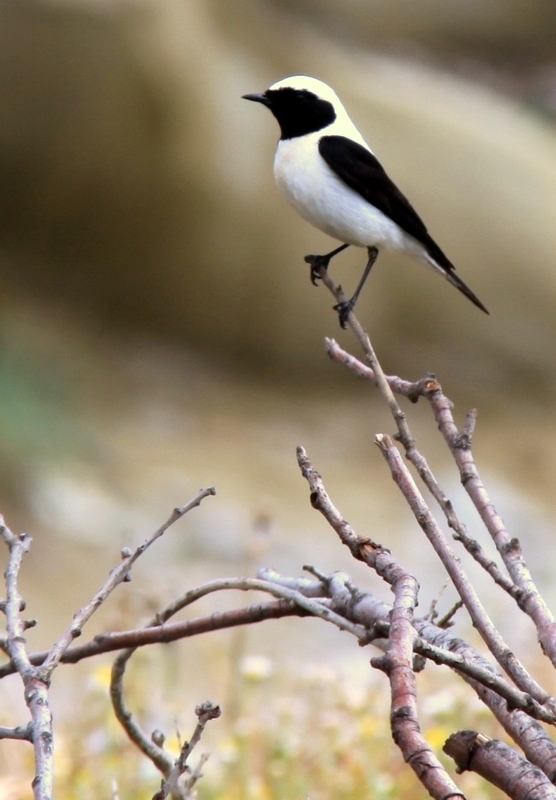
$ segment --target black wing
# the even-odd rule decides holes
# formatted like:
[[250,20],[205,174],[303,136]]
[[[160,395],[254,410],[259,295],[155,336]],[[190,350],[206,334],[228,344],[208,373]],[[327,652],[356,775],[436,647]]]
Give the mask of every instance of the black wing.
[[407,199],[388,176],[378,160],[368,149],[346,137],[330,135],[322,137],[319,141],[319,153],[328,165],[337,175],[346,184],[397,224],[406,232],[422,243],[435,262],[449,273],[453,272],[454,267],[428,233],[424,223]]

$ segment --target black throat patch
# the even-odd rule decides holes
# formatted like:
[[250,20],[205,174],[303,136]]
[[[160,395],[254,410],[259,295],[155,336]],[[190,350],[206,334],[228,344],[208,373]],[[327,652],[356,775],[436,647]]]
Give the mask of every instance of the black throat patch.
[[265,103],[277,119],[281,130],[281,139],[291,139],[324,129],[336,119],[336,115],[333,105],[306,89],[296,89],[288,87],[275,90],[268,90],[264,95],[266,99]]

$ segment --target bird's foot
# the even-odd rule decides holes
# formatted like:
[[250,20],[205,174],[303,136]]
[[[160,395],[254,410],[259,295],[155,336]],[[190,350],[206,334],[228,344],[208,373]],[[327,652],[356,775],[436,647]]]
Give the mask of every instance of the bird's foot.
[[333,306],[333,310],[337,311],[338,313],[340,325],[342,329],[346,329],[349,315],[352,311],[355,304],[354,298],[349,299],[351,300],[340,302]]
[[327,270],[331,257],[330,255],[308,255],[304,257],[304,261],[309,264],[311,268],[310,273],[310,278],[313,285],[317,286],[318,282],[321,278],[321,272]]

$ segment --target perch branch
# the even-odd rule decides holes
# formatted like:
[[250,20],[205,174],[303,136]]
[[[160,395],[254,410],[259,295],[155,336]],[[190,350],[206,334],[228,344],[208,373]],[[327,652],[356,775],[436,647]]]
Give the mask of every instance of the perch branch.
[[[471,441],[476,419],[476,410],[469,411],[462,431],[458,430],[453,418],[452,404],[444,394],[440,385],[433,376],[429,375],[414,384],[394,377],[387,378],[392,390],[416,402],[421,395],[428,400],[439,428],[459,469],[461,482],[478,511],[510,575],[510,579],[502,573],[496,564],[475,540],[468,536],[464,526],[456,522],[451,505],[433,494],[445,512],[449,525],[454,529],[456,536],[480,565],[488,572],[498,585],[510,594],[522,609],[534,621],[543,651],[556,667],[556,621],[533,580],[518,540],[509,536],[502,519],[488,496],[472,454]],[[340,348],[334,340],[326,339],[327,352],[332,359],[343,364],[360,377],[379,385],[378,378],[371,369]]]
[[[500,587],[517,601],[521,603],[522,591],[507,575],[503,573],[498,565],[486,552],[479,543],[467,534],[466,528],[457,517],[451,503],[438,485],[432,473],[414,446],[408,449],[400,436],[400,441],[404,445],[408,459],[414,463],[421,477],[444,513],[448,524],[454,531],[454,538],[460,541],[469,553]],[[346,366],[359,377],[378,385],[376,377],[373,370],[345,351],[332,339],[326,338],[325,343],[327,352],[331,359]],[[428,397],[428,386],[438,386],[433,376],[427,375],[420,381],[412,383],[390,375],[387,379],[393,391],[415,402],[421,397]],[[472,434],[471,418],[468,414],[466,433],[469,441]]]

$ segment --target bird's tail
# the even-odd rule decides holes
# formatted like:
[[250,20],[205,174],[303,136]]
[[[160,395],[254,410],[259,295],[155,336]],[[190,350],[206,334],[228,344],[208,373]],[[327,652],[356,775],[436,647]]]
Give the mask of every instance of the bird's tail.
[[447,280],[461,292],[474,304],[480,309],[488,315],[490,312],[468,286],[459,277],[454,270],[441,269],[442,274],[446,277]]
[[429,265],[439,272],[454,286],[461,292],[475,305],[488,315],[490,313],[484,305],[479,299],[457,274],[455,268],[436,244],[431,239],[431,244],[425,257]]

